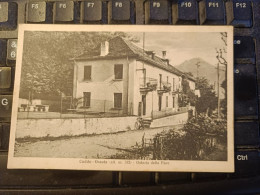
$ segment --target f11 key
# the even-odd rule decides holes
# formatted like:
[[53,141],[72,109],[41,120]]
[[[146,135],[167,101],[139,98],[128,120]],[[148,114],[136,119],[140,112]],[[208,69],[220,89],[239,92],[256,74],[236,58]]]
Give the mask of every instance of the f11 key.
[[205,24],[220,25],[224,24],[224,5],[223,0],[203,0],[199,2],[200,24]]

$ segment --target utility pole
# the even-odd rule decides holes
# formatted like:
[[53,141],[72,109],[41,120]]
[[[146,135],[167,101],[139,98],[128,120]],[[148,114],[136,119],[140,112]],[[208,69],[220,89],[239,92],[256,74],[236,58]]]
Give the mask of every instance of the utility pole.
[[201,62],[197,62],[195,65],[197,66],[197,79],[199,74],[199,69],[200,65],[198,64]]
[[218,104],[217,110],[218,114],[218,119],[220,119],[220,89],[219,74],[219,70],[220,72],[219,66],[219,62],[217,65],[217,90]]

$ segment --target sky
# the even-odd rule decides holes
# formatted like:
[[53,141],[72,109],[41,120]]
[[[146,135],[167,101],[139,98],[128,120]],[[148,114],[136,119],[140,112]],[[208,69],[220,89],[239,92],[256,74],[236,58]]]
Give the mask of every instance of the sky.
[[[201,58],[207,62],[213,65],[217,64],[216,53],[216,48],[224,48],[224,43],[221,39],[220,33],[216,32],[211,33],[195,32],[180,33],[178,32],[169,33],[145,32],[145,50],[149,50],[154,51],[156,55],[161,56],[163,51],[167,52],[166,56],[170,61],[170,65],[178,65],[187,60],[194,58]],[[140,37],[140,41],[137,45],[143,48],[143,33],[136,35]]]

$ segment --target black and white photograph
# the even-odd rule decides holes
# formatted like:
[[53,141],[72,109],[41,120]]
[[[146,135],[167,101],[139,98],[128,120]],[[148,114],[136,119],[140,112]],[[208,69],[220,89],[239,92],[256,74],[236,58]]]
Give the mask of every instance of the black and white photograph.
[[89,25],[91,26],[33,25],[26,24],[19,27],[19,33],[12,117],[11,132],[8,168],[107,170],[146,171],[177,171],[234,172],[233,99],[233,28],[228,26],[138,26]]

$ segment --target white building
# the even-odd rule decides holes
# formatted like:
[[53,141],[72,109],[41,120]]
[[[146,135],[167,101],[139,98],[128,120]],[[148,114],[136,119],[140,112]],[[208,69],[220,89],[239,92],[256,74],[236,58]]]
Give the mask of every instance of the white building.
[[162,57],[158,57],[151,51],[145,51],[131,42],[120,37],[116,37],[107,42],[101,44],[100,49],[73,59],[74,61],[74,71],[73,94],[73,98],[83,98],[77,109],[82,109],[87,112],[92,113],[113,113],[123,115],[141,115],[145,117],[151,117],[159,116],[166,113],[173,113],[179,110],[179,98],[182,92],[182,80],[184,76],[189,82],[191,90],[195,90],[195,83],[193,78],[185,74],[169,64],[169,62],[165,57],[166,53],[164,50]]

